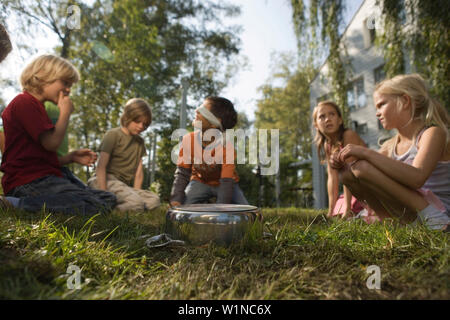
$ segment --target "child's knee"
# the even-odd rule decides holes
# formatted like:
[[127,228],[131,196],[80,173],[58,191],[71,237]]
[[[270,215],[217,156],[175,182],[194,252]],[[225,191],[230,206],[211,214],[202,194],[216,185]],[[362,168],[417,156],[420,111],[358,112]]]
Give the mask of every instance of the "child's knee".
[[154,198],[148,199],[145,202],[145,209],[147,210],[151,210],[156,208],[160,206],[160,201],[159,197]]
[[351,172],[355,177],[359,179],[363,179],[369,177],[374,168],[372,164],[369,162],[365,160],[360,160],[351,165]]
[[356,177],[355,177],[350,168],[349,168],[339,171],[339,181],[344,184],[347,185],[347,184],[351,184],[357,181]]

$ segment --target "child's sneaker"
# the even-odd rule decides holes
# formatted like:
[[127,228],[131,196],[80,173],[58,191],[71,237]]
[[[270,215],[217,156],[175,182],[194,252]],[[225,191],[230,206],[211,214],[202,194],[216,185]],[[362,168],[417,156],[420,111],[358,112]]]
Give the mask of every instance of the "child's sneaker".
[[436,230],[445,230],[447,233],[449,229],[450,219],[446,214],[440,211],[432,205],[430,205],[423,210],[418,212],[418,217],[429,229]]
[[363,218],[368,216],[368,212],[367,209],[364,209],[360,211],[357,215],[352,218],[354,219],[363,219]]

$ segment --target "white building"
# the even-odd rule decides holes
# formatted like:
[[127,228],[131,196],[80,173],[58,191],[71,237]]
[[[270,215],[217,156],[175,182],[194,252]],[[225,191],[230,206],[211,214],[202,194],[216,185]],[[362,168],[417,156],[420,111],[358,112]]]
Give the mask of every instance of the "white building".
[[[377,32],[383,32],[379,29],[380,9],[376,4],[376,0],[365,0],[355,14],[341,37],[342,53],[346,47],[347,56],[341,55],[347,65],[346,73],[351,85],[347,94],[350,111],[350,117],[353,129],[357,132],[370,148],[379,149],[378,139],[386,137],[387,133],[376,118],[372,94],[376,83],[383,79],[385,75],[383,70],[384,62],[382,51],[373,44]],[[326,208],[328,200],[326,185],[326,169],[319,162],[315,144],[312,148],[313,160],[313,183],[315,208]],[[310,85],[310,102],[311,112],[318,102],[330,98],[331,86],[328,75],[328,65],[325,61]],[[405,61],[406,73],[410,68],[407,60]]]

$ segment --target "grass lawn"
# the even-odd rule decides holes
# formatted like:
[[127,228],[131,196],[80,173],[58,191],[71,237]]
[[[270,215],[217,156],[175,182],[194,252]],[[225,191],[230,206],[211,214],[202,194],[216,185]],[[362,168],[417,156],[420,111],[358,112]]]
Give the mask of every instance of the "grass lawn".
[[[156,235],[163,232],[166,206],[149,213],[118,213],[90,218],[61,215],[33,214],[16,211],[0,212],[0,299],[301,299],[450,299],[449,234],[430,231],[421,226],[403,227],[391,222],[369,226],[362,221],[325,220],[323,211],[294,208],[282,209],[263,209],[265,231],[273,234],[269,239],[249,239],[226,248],[211,244],[199,247],[184,246],[147,249],[143,235]],[[66,271],[71,264],[81,267],[81,289],[68,289],[68,280],[73,274]],[[366,282],[373,275],[366,269],[372,265],[379,266],[381,274],[380,290],[368,289]]]

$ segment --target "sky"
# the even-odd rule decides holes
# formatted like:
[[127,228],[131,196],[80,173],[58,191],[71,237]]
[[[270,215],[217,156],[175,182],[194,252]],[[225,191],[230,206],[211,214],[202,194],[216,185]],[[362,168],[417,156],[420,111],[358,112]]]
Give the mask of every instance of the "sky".
[[[271,53],[291,52],[295,53],[297,49],[295,36],[292,21],[292,10],[290,6],[290,0],[229,0],[229,2],[241,6],[241,16],[234,18],[230,18],[227,23],[241,25],[243,29],[241,36],[242,43],[241,52],[248,60],[248,67],[240,71],[226,89],[219,94],[229,99],[235,104],[237,110],[245,113],[250,120],[254,120],[257,101],[261,96],[257,88],[266,83],[270,76],[271,68]],[[0,75],[4,77],[18,79],[20,73],[29,57],[22,50],[18,50],[17,44],[13,43],[13,52],[2,64]],[[35,38],[27,40],[28,44],[34,46],[36,50],[36,55],[52,52],[52,49],[57,41],[56,36],[49,34],[49,38]],[[348,22],[363,0],[348,0],[346,3],[347,7],[345,19]],[[1,94],[5,101],[9,102],[17,93],[16,89],[5,89],[2,84],[3,89]]]
[[[242,43],[242,48],[241,53],[249,58],[250,70],[241,71],[238,76],[237,80],[224,90],[223,95],[235,103],[236,109],[241,112],[244,111],[250,120],[254,120],[254,113],[257,108],[257,100],[261,98],[257,88],[266,83],[270,76],[271,72],[271,56],[272,52],[290,52],[294,53],[298,50],[292,20],[292,9],[290,4],[290,0],[234,0],[233,3],[241,6],[241,16],[235,19],[237,24],[241,24],[244,30],[241,35]],[[344,15],[344,20],[348,23],[361,4],[363,0],[347,0]]]
[[290,52],[295,53],[297,49],[296,38],[294,32],[292,21],[292,10],[287,0],[236,0],[232,2],[241,5],[241,15],[235,19],[237,24],[243,25],[243,31],[241,35],[242,46],[241,53],[248,58],[249,65],[248,70],[244,70],[239,73],[236,80],[221,94],[231,100],[239,111],[244,111],[249,119],[253,121],[257,101],[260,96],[257,89],[269,79],[271,68],[271,53],[275,51],[278,52]]

